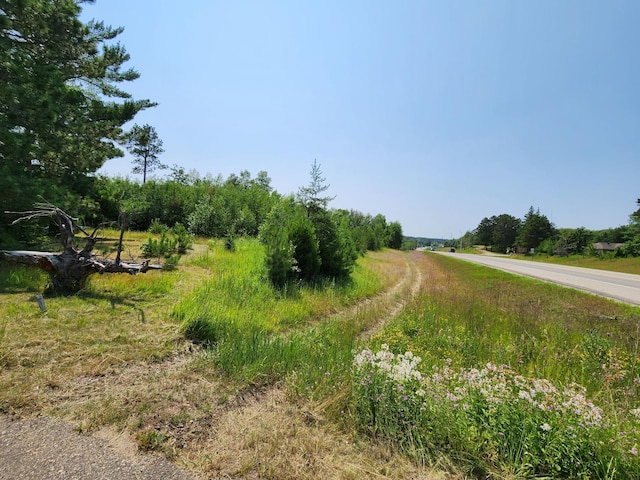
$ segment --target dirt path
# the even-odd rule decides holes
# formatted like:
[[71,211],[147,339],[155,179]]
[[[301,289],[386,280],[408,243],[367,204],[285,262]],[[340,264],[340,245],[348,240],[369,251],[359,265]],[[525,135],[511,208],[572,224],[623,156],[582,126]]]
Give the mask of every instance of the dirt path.
[[356,311],[365,307],[374,307],[379,308],[382,304],[387,306],[383,308],[375,322],[373,322],[360,334],[360,340],[366,340],[374,333],[384,326],[385,323],[399,315],[405,305],[406,299],[415,297],[419,291],[423,280],[421,271],[418,265],[417,259],[424,254],[414,251],[407,254],[405,258],[405,263],[406,267],[405,272],[400,281],[393,286],[390,290],[370,301],[365,301],[350,309],[349,315],[355,315]]
[[[121,370],[97,377],[82,377],[56,395],[52,394],[52,410],[70,421],[57,420],[47,417],[19,420],[0,415],[0,479],[155,479],[252,478],[275,477],[273,469],[288,473],[288,478],[375,478],[442,478],[429,472],[389,455],[382,447],[355,444],[307,407],[288,402],[284,386],[276,385],[264,391],[237,395],[224,390],[223,385],[193,366],[199,355],[193,352],[184,352],[160,363],[124,366]],[[420,252],[404,253],[404,270],[395,284],[384,293],[356,304],[335,315],[355,318],[359,315],[369,315],[360,339],[365,340],[402,311],[407,301],[419,293],[423,278],[419,264]],[[84,423],[101,425],[99,402],[105,400],[135,411],[148,407],[155,410],[153,416],[144,418],[151,434],[156,431],[171,432],[165,441],[164,454],[177,453],[175,465],[159,454],[142,454],[126,429],[101,428],[89,435],[82,433]],[[190,412],[189,420],[179,420],[179,415],[186,410]],[[141,420],[132,417],[126,420],[127,424]]]

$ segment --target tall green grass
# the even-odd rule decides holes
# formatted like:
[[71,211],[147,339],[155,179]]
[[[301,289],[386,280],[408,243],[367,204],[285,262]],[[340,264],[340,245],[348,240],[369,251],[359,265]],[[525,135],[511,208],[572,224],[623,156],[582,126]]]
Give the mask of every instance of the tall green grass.
[[5,263],[0,270],[0,293],[6,293],[20,291],[38,292],[43,290],[47,282],[47,277],[46,273],[36,268]]
[[532,256],[524,256],[521,258],[529,260],[580,267],[621,272],[635,274],[640,274],[640,257],[617,258],[612,252],[607,254],[596,256],[572,255],[567,257],[538,255]]
[[[640,309],[568,289],[431,254],[427,263],[432,277],[422,297],[371,339],[370,361],[355,363],[354,401],[355,417],[362,430],[386,439],[414,456],[435,458],[444,453],[470,465],[477,476],[508,472],[518,477],[543,476],[554,478],[639,478],[640,469],[636,451],[640,442],[640,325]],[[420,381],[399,380],[393,375],[401,366],[406,351],[420,357],[421,362],[410,367],[422,375]],[[601,413],[603,419],[596,424],[577,415],[581,404]],[[389,367],[375,364],[388,357]]]
[[302,390],[311,391],[309,386],[313,384],[315,390],[328,383],[328,378],[338,365],[342,372],[348,372],[358,324],[350,320],[333,319],[318,323],[317,318],[326,317],[358,299],[377,293],[383,286],[381,279],[361,265],[356,266],[351,281],[341,283],[329,282],[319,285],[306,286],[302,285],[280,290],[273,288],[267,280],[263,248],[256,240],[238,239],[234,251],[227,250],[220,241],[210,242],[208,252],[193,259],[189,263],[210,270],[210,277],[173,308],[173,316],[182,323],[182,330],[187,338],[211,347],[217,368],[244,383],[258,385],[286,380]]

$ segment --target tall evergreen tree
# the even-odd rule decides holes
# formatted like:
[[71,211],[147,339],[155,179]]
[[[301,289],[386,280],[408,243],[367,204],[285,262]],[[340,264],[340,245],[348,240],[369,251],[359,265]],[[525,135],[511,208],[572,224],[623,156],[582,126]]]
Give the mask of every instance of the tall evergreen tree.
[[159,169],[164,169],[168,167],[161,163],[157,157],[164,152],[162,140],[159,137],[154,127],[147,124],[141,126],[135,124],[132,128],[125,136],[126,145],[128,150],[134,157],[132,173],[137,174],[143,174],[143,184],[146,183],[147,174]]
[[330,185],[325,183],[326,179],[322,176],[322,172],[319,165],[315,159],[311,171],[311,179],[309,185],[306,187],[300,187],[297,195],[298,201],[306,207],[310,216],[313,216],[318,211],[327,209],[329,202],[333,200],[336,196],[322,196],[323,193],[329,189]]
[[545,215],[540,214],[539,209],[535,212],[532,206],[530,207],[519,230],[516,242],[520,247],[524,247],[528,250],[537,248],[543,241],[553,236],[555,231],[553,224],[548,219]]
[[[124,30],[107,26],[100,22],[92,21],[85,24],[79,19],[82,5],[91,1],[74,0],[0,0],[0,201],[6,209],[23,210],[39,195],[56,202],[66,198],[77,198],[88,193],[91,185],[89,174],[100,168],[107,159],[124,155],[117,144],[121,138],[123,124],[131,120],[141,110],[155,105],[148,100],[134,100],[117,85],[140,77],[136,70],[122,68],[130,57],[120,43],[110,43]],[[0,230],[7,222],[0,218]]]

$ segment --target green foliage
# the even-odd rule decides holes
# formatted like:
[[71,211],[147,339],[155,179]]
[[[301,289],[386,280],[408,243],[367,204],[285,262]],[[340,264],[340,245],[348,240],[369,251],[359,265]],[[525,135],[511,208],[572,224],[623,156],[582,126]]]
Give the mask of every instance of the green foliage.
[[331,201],[336,197],[326,196],[320,196],[329,189],[330,185],[325,184],[326,179],[322,176],[322,172],[319,165],[315,159],[310,173],[311,177],[308,187],[300,187],[297,196],[298,201],[306,208],[310,215],[312,215],[319,211],[326,210],[330,201]]
[[545,240],[554,236],[555,229],[546,216],[540,214],[539,210],[535,211],[530,207],[518,232],[516,242],[519,247],[524,247],[528,251],[536,248]]
[[383,215],[379,214],[372,218],[370,225],[371,233],[368,240],[367,250],[374,251],[379,250],[388,245],[387,226],[386,218]]
[[[522,221],[508,214],[503,214],[489,218],[483,218],[475,230],[475,242],[487,246],[491,246],[492,251],[504,253],[516,247],[528,252],[532,248],[536,249],[546,240],[554,236],[555,230],[547,218],[538,211],[535,213],[532,206]],[[545,250],[552,249],[552,245],[546,245]]]
[[159,169],[164,169],[168,168],[157,159],[159,155],[165,151],[162,147],[163,143],[159,137],[154,127],[146,124],[144,126],[134,125],[131,130],[124,135],[124,140],[128,150],[134,158],[132,172],[135,174],[143,174],[143,184],[146,183],[147,174]]
[[493,231],[496,220],[495,216],[490,219],[486,217],[481,220],[475,231],[477,243],[485,246],[489,246],[493,244]]
[[414,250],[418,248],[418,240],[414,238],[403,238],[403,241],[401,247],[402,250]]
[[224,237],[229,232],[234,232],[239,235],[257,236],[260,226],[266,218],[279,196],[273,192],[269,184],[270,180],[265,172],[260,172],[256,178],[252,179],[248,171],[242,171],[239,177],[232,174],[224,183],[219,179],[214,182],[202,182],[197,186],[203,191],[198,196],[194,208],[188,215],[187,223],[190,231],[197,235],[220,238]]
[[41,270],[20,265],[2,264],[0,271],[0,292],[21,291],[41,292],[47,281],[47,274]]
[[627,242],[620,248],[615,251],[616,256],[625,257],[636,257],[640,256],[640,236],[638,236]]
[[[349,276],[360,253],[350,227],[352,215],[345,211],[330,212],[322,206],[326,203],[319,199],[318,193],[325,188],[316,184],[321,180],[313,176],[312,186],[308,187],[306,197],[299,195],[298,203],[291,197],[282,200],[275,206],[267,220],[261,227],[260,239],[267,248],[267,268],[271,281],[280,288],[288,283],[300,280],[311,282],[324,278],[345,278]],[[320,175],[315,167],[311,174]]]
[[[147,100],[136,101],[118,87],[119,83],[135,80],[139,75],[135,70],[122,68],[130,58],[123,46],[109,43],[122,32],[122,28],[111,28],[100,22],[81,23],[80,19],[81,3],[71,0],[50,1],[35,0],[26,2],[2,2],[0,13],[0,140],[4,158],[0,165],[0,202],[6,210],[26,210],[38,195],[66,210],[72,205],[77,206],[83,197],[91,192],[93,180],[88,174],[95,172],[108,159],[123,155],[117,144],[122,132],[122,125],[133,119],[138,112],[155,105]],[[20,236],[32,234],[27,228],[19,226]],[[0,217],[0,230],[6,230],[7,221]]]
[[175,236],[176,244],[176,249],[178,254],[185,254],[189,250],[193,248],[194,239],[193,235],[189,233],[184,225],[180,223],[176,223],[171,230],[172,234]]
[[493,251],[504,253],[515,245],[517,235],[519,231],[521,224],[520,220],[508,214],[502,214],[496,217],[492,217],[494,220],[491,243]]
[[224,240],[224,244],[225,248],[229,251],[235,251],[236,247],[235,241],[235,237],[233,234],[229,233],[225,238]]
[[185,254],[192,247],[194,240],[193,235],[189,234],[185,227],[181,224],[177,224],[171,229],[156,222],[153,226],[153,230],[161,233],[159,238],[150,237],[139,247],[144,257],[149,258],[155,257],[159,259],[164,257],[167,264],[176,264],[179,259],[179,254]]
[[402,225],[398,222],[391,222],[387,228],[387,235],[385,235],[389,238],[388,245],[389,248],[400,249],[402,246],[403,240]]
[[[616,250],[616,256],[633,257],[640,256],[640,208],[630,215],[630,222],[626,232],[625,233],[626,244],[621,248]],[[640,207],[640,198],[637,203]]]
[[188,218],[189,229],[196,235],[211,237],[222,237],[229,230],[231,223],[231,217],[224,198],[220,195],[203,199],[197,204],[193,212]]
[[294,248],[292,255],[295,261],[296,267],[297,277],[305,281],[310,282],[316,278],[320,271],[321,258],[319,251],[319,243],[315,231],[314,225],[308,217],[304,208],[291,205],[291,212],[287,227],[290,241]]
[[266,254],[265,262],[269,278],[272,284],[279,288],[284,287],[291,279],[295,278],[297,271],[296,261],[294,257],[295,247],[289,239],[288,222],[291,217],[291,209],[295,207],[291,199],[286,199],[279,202],[275,205],[260,229],[260,242],[264,245]]
[[149,233],[160,235],[169,231],[169,227],[165,224],[160,222],[159,218],[154,218],[151,222],[151,224],[148,229]]
[[177,242],[174,238],[170,238],[167,233],[162,233],[160,238],[156,239],[151,237],[144,243],[140,247],[144,257],[148,258],[153,257],[159,258],[168,256],[176,250]]
[[338,229],[330,213],[325,210],[317,210],[309,217],[312,223],[318,240],[320,263],[320,275],[327,277],[339,277],[345,274],[341,249],[340,239]]
[[391,232],[387,226],[386,219],[383,215],[373,216],[352,210],[338,210],[333,212],[335,221],[348,229],[355,249],[358,255],[362,255],[366,252],[379,250],[389,245]]
[[232,174],[226,182],[212,178],[200,179],[195,174],[176,180],[161,180],[151,179],[143,184],[120,178],[97,177],[96,182],[95,199],[98,206],[98,214],[97,218],[98,222],[111,221],[117,217],[122,202],[133,198],[136,204],[145,206],[131,218],[131,228],[137,230],[148,230],[154,219],[170,227],[180,223],[185,224],[189,232],[202,236],[222,238],[231,230],[238,235],[256,236],[260,225],[266,216],[278,195],[271,190],[268,177],[265,172],[261,172],[253,180],[247,172],[238,177]]

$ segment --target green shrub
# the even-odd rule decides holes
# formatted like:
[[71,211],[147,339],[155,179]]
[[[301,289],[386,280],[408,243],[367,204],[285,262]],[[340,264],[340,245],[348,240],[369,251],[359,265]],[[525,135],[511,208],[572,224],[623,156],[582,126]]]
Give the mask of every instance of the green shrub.
[[160,232],[160,239],[149,237],[147,241],[142,244],[140,248],[144,257],[149,258],[155,257],[159,259],[163,257],[167,260],[166,264],[177,264],[180,254],[184,254],[193,247],[194,236],[188,232],[182,224],[178,223],[171,229],[165,228],[160,224],[154,224],[154,230]]
[[169,236],[166,232],[161,235],[160,239],[156,239],[151,237],[144,243],[142,244],[140,248],[145,258],[149,258],[154,257],[158,258],[170,256],[176,250],[177,244],[177,239],[169,237]]
[[275,205],[260,228],[260,241],[264,245],[266,254],[265,261],[269,279],[274,286],[281,288],[285,286],[297,273],[296,262],[293,256],[295,249],[288,236],[287,223],[289,217],[291,206],[291,201],[284,200]]
[[194,239],[194,235],[190,234],[184,225],[180,223],[176,223],[172,229],[171,228],[171,233],[174,235],[176,243],[176,249],[178,254],[186,254],[188,250],[193,248]]
[[166,225],[160,222],[159,218],[154,218],[151,222],[148,231],[153,234],[160,235],[169,231],[169,227]]

